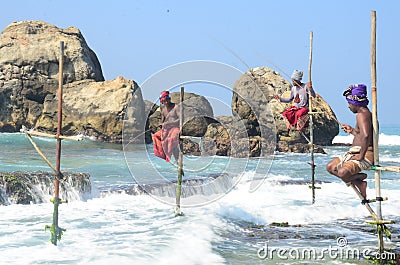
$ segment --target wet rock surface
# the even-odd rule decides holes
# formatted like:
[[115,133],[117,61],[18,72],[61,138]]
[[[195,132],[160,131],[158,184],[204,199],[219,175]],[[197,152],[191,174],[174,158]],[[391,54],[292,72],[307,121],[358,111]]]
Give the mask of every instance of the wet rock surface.
[[[36,171],[28,172],[16,171],[14,172],[0,172],[0,205],[21,204],[41,203],[50,201],[48,200],[54,196],[54,173],[43,171]],[[91,188],[90,175],[86,173],[63,172],[64,179],[60,181],[60,199],[65,200],[71,199],[74,200],[84,199],[91,194],[92,189]]]

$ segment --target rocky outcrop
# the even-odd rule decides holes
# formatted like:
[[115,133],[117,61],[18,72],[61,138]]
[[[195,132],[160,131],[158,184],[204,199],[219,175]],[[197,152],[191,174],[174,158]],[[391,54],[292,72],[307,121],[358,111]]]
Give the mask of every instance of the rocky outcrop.
[[[54,196],[54,186],[53,182],[54,178],[54,173],[42,171],[28,172],[0,172],[0,205],[41,203],[46,202]],[[91,186],[89,174],[85,173],[62,172],[65,179],[60,181],[60,198],[64,200],[84,200],[91,197]]]
[[43,108],[43,103],[48,95],[55,96],[58,86],[60,40],[65,42],[64,77],[64,83],[69,83],[80,80],[91,79],[95,81],[104,81],[100,64],[95,54],[88,46],[80,31],[72,27],[61,29],[41,21],[24,21],[11,23],[2,33],[0,39],[0,131],[18,131],[22,125],[33,127],[39,118]]
[[[143,127],[144,119],[144,104],[139,87],[134,81],[120,77],[115,78],[117,79],[101,82],[95,82],[91,80],[86,80],[74,82],[65,86],[63,100],[63,133],[67,135],[79,133],[90,136],[102,141],[120,143],[122,140],[122,132],[124,115],[130,115],[132,124],[125,127],[129,129],[131,133],[136,134],[140,133]],[[48,95],[43,104],[43,109],[35,125],[38,130],[51,131],[56,131],[57,125],[57,99],[52,95]],[[132,101],[129,108],[126,106]]]
[[103,81],[104,79],[99,61],[96,55],[89,47],[79,29],[72,27],[62,29],[48,23],[41,21],[24,21],[12,23],[3,30],[0,39],[0,65],[5,66],[10,66],[14,72],[7,72],[4,76],[10,78],[14,77],[16,67],[20,68],[20,74],[27,74],[22,77],[29,77],[29,74],[33,75],[40,79],[58,79],[60,41],[63,41],[65,45],[64,78],[64,82],[68,83],[79,80],[92,79],[96,81]]
[[247,132],[249,128],[246,125],[246,120],[243,120],[236,116],[219,116],[214,118],[216,122],[209,124],[206,132],[202,139],[202,147],[204,155],[233,156],[231,157],[260,157],[263,151],[262,146],[275,150],[275,146],[271,146],[264,140],[266,139],[259,136],[250,136]]
[[[136,136],[143,129],[144,117],[144,105],[140,89],[134,81],[119,77],[114,80],[104,81],[101,67],[96,55],[88,46],[83,36],[79,30],[72,27],[62,29],[41,21],[24,21],[10,24],[2,33],[0,40],[0,131],[17,132],[22,126],[31,127],[48,132],[55,132],[57,121],[57,96],[59,71],[60,41],[65,44],[63,71],[64,92],[63,99],[63,126],[62,133],[67,135],[80,133],[103,141],[116,142],[121,142],[124,114],[130,115],[128,131]],[[132,98],[132,104],[127,106]]]
[[[283,78],[276,72],[266,67],[260,67],[248,70],[235,84],[232,102],[232,109],[236,115],[240,116],[245,122],[249,137],[259,136],[269,144],[275,140],[271,138],[271,134],[274,136],[277,142],[284,141],[290,145],[297,144],[307,144],[307,140],[303,136],[298,133],[288,134],[281,112],[290,105],[285,104],[273,99],[273,95],[277,94],[281,95],[290,90],[290,83]],[[313,116],[314,126],[314,143],[318,145],[331,145],[332,140],[338,133],[338,124],[335,115],[329,106],[317,92],[317,96],[313,101],[313,111],[318,113]],[[289,148],[286,150],[307,150],[310,148]],[[318,87],[314,88],[318,93]],[[307,129],[304,135],[308,135]]]
[[[95,54],[88,46],[80,31],[72,27],[62,29],[41,21],[25,21],[11,23],[0,35],[0,132],[17,132],[24,126],[55,133],[57,120],[57,103],[59,48],[60,41],[65,42],[64,74],[63,135],[82,134],[104,141],[120,143],[124,137],[130,142],[151,143],[151,133],[157,132],[161,117],[158,105],[150,102],[144,103],[140,89],[134,81],[121,77],[105,82],[100,64]],[[213,110],[206,98],[192,93],[185,93],[184,105],[185,111],[183,135],[199,137],[204,137],[203,154],[238,156],[261,156],[270,154],[277,150],[281,151],[308,150],[299,146],[308,144],[303,136],[297,133],[288,133],[281,114],[287,105],[272,99],[272,94],[281,94],[290,89],[290,84],[276,72],[266,67],[258,67],[248,71],[235,83],[232,104],[232,118],[213,117]],[[318,95],[314,101],[314,142],[319,145],[330,145],[333,138],[338,132],[338,124],[335,116],[327,103]],[[185,140],[184,149],[188,152],[199,153],[199,145],[189,140]],[[179,103],[179,93],[171,93],[172,101]]]
[[[183,105],[184,109],[184,118],[183,135],[190,136],[203,136],[207,130],[207,126],[211,123],[215,121],[213,119],[213,110],[210,104],[206,98],[202,96],[192,93],[185,92],[184,97],[184,101]],[[148,123],[146,130],[150,130],[154,134],[159,128],[158,126],[161,122],[161,111],[159,107],[151,103],[147,103],[149,112]],[[170,94],[171,98],[171,102],[179,104],[180,100],[180,92],[174,92]]]
[[[270,155],[276,151],[287,152],[311,152],[306,138],[309,134],[308,129],[302,135],[298,132],[288,132],[281,113],[290,105],[279,102],[273,98],[273,94],[281,94],[286,97],[291,84],[274,71],[266,67],[262,67],[249,70],[235,83],[232,101],[232,108],[233,116],[219,117],[212,118],[205,109],[200,111],[204,123],[197,121],[189,126],[187,121],[191,106],[196,111],[207,104],[199,100],[200,104],[188,104],[189,101],[185,101],[185,121],[184,135],[197,136],[201,137],[201,155],[214,155],[238,157],[254,157]],[[335,115],[327,103],[318,95],[313,101],[314,121],[314,152],[325,153],[319,145],[330,145],[333,138],[338,134],[338,125]],[[155,132],[162,116],[158,109],[149,116],[149,129]],[[179,93],[173,93],[173,102],[179,102]],[[189,128],[194,131],[189,133],[185,128]],[[184,146],[184,150],[190,150],[190,148]]]
[[[207,130],[205,134],[202,138],[202,143],[203,155],[207,155],[212,156],[212,155],[223,156],[231,156],[231,140],[228,132],[225,126],[220,123],[212,123],[208,125]],[[234,117],[229,117],[232,119]]]
[[[206,98],[202,96],[193,93],[185,92],[184,97],[183,109],[184,107],[183,135],[192,136],[203,136],[207,129],[208,124],[212,121],[213,114],[213,110],[210,104]],[[178,103],[180,102],[180,93],[178,92],[170,93],[171,97],[171,101]]]
[[159,128],[158,129],[158,125],[161,120],[161,113],[158,105],[150,101],[146,100],[144,100],[145,106],[145,112],[144,112],[147,117],[145,127],[145,143],[148,144],[152,143],[152,139],[151,134],[156,132]]

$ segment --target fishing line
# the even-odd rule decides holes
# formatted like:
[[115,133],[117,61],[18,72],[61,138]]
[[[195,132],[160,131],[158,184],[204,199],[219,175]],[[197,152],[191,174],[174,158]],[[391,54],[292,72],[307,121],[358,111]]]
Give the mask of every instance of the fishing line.
[[[275,64],[269,60],[264,56],[262,55],[258,52],[256,52],[257,54],[258,55],[264,60],[268,63],[270,64],[274,67],[279,71],[283,73],[287,78],[289,78],[290,81],[291,79],[291,77],[284,71]],[[340,126],[344,125],[334,116],[333,117],[335,121],[337,121]],[[278,101],[281,103],[283,102]]]
[[243,64],[248,68],[246,69],[251,69],[249,65],[240,57],[231,49],[225,45],[220,41],[215,38],[211,37],[212,39],[218,43],[225,49],[229,52],[235,57]]
[[[250,70],[250,66],[236,53],[231,49],[225,45],[221,42],[214,38],[213,38],[215,41],[219,43],[222,47],[228,51],[241,62]],[[258,52],[256,52],[259,57],[260,57],[275,68],[280,72],[282,73],[290,80],[292,79],[290,75],[288,74],[277,65],[275,64],[260,53]],[[343,124],[334,116],[333,115],[334,120],[338,122],[338,124],[342,127]],[[283,107],[287,107],[279,100],[276,101]],[[293,87],[293,85],[289,80],[289,82]],[[305,137],[308,142],[310,141]]]
[[291,76],[290,76],[284,71],[272,62],[266,58],[258,52],[256,52],[259,57],[260,57],[273,66],[281,72],[290,80],[292,79]]

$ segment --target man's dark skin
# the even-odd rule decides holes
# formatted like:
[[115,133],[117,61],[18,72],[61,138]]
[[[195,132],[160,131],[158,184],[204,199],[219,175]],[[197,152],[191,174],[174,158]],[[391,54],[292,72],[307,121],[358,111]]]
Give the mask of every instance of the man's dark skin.
[[162,104],[161,113],[162,115],[160,127],[164,129],[168,129],[174,127],[179,127],[179,108],[175,108],[176,104],[171,102],[171,98],[167,98],[163,100]]
[[[167,130],[174,127],[179,127],[179,117],[180,111],[179,113],[179,108],[177,108],[175,103],[172,103],[170,98],[166,98],[160,103],[162,103],[161,114],[162,114],[160,127]],[[173,155],[176,161],[178,161],[179,150],[178,148],[174,148],[173,153]]]
[[[356,114],[356,124],[354,128],[349,125],[345,124],[341,124],[342,129],[347,133],[354,135],[352,146],[359,146],[362,148],[358,154],[354,154],[351,159],[360,161],[364,160],[365,155],[369,146],[373,146],[372,114],[368,108],[369,107],[355,105],[348,102],[348,106],[351,111]],[[346,167],[342,167],[338,170],[335,164],[331,162],[326,166],[327,171],[332,174],[344,180],[347,180],[356,186],[359,190],[362,196],[366,199],[367,193],[366,195],[367,182],[362,179],[365,179],[365,175],[359,174],[353,175]]]

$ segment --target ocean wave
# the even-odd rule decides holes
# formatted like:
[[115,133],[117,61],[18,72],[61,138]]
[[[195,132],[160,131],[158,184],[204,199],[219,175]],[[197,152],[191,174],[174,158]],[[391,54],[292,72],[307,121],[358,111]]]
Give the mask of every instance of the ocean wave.
[[[388,146],[399,146],[400,144],[400,135],[389,135],[381,133],[380,135],[379,133],[379,145]],[[338,135],[332,140],[332,144],[351,144],[353,140],[354,136],[352,135]]]
[[400,157],[396,157],[392,155],[388,155],[384,154],[385,155],[380,155],[380,159],[379,157],[380,162],[389,163],[400,163]]

